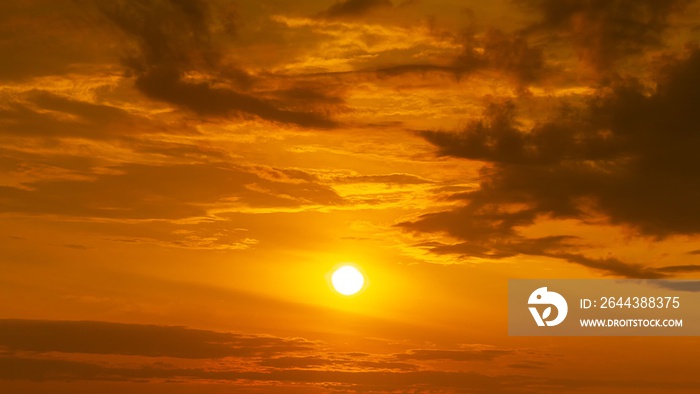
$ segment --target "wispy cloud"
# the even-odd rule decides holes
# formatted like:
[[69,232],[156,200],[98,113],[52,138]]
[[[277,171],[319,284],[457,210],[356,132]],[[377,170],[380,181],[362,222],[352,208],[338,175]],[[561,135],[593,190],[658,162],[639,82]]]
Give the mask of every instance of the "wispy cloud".
[[288,352],[301,351],[317,348],[313,343],[299,339],[288,339],[265,336],[252,336],[176,327],[82,321],[0,320],[1,346],[5,351],[46,353],[51,352],[126,355],[134,355],[152,357],[168,357],[202,359],[249,356],[269,356]]
[[433,248],[437,251],[500,258],[522,253],[559,258],[616,275],[635,277],[661,277],[672,271],[657,271],[611,258],[589,258],[577,251],[567,233],[541,239],[525,239],[518,234],[518,228],[534,224],[536,220],[545,216],[556,218],[573,218],[583,221],[598,212],[604,214],[611,224],[630,226],[644,236],[664,237],[676,234],[698,234],[697,218],[686,210],[695,194],[696,174],[689,170],[697,165],[694,148],[698,136],[687,131],[698,128],[698,120],[688,103],[698,101],[700,52],[693,50],[683,59],[670,62],[655,91],[649,91],[639,84],[622,81],[608,92],[600,94],[583,110],[569,116],[563,111],[557,121],[543,121],[530,128],[520,125],[515,116],[516,106],[511,102],[491,104],[482,119],[474,120],[461,132],[424,131],[420,134],[437,147],[439,154],[484,162],[480,189],[457,196],[465,205],[450,211],[426,214],[414,221],[401,224],[408,229],[424,232],[444,231],[467,242],[458,245]]
[[95,3],[100,12],[138,46],[138,50],[125,58],[124,63],[136,77],[135,86],[148,97],[170,103],[204,116],[251,115],[274,122],[289,123],[306,127],[333,128],[337,123],[320,113],[286,109],[269,100],[248,91],[254,82],[254,77],[232,64],[225,63],[215,34],[232,36],[235,32],[236,15],[234,11],[219,4],[189,1],[162,1],[146,4],[127,3],[113,4]]

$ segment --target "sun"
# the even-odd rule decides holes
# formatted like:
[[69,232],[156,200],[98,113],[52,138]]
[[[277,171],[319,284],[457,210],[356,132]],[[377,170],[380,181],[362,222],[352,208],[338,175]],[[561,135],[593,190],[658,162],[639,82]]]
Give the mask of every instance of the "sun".
[[349,265],[344,265],[334,271],[331,277],[331,282],[335,290],[342,295],[349,296],[355,294],[361,290],[365,283],[364,277],[358,269]]

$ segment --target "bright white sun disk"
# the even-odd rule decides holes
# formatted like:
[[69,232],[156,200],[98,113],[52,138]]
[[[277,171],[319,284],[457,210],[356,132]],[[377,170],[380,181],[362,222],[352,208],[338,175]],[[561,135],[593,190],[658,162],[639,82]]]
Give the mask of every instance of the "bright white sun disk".
[[335,290],[339,293],[347,296],[352,295],[360,291],[364,285],[365,280],[361,272],[353,266],[346,265],[339,268],[332,274],[331,279],[332,284]]

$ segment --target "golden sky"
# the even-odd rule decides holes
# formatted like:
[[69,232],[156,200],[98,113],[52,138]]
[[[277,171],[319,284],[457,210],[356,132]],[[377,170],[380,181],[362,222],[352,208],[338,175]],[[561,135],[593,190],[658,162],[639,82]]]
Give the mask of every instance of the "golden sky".
[[[512,337],[507,336],[507,280],[515,278],[694,278],[700,271],[700,2],[688,0],[388,0],[90,1],[1,1],[0,7],[0,391],[30,393],[326,393],[330,392],[495,393],[697,393],[698,338]],[[339,296],[329,285],[329,274],[343,262],[353,262],[366,274],[367,286],[357,296]]]

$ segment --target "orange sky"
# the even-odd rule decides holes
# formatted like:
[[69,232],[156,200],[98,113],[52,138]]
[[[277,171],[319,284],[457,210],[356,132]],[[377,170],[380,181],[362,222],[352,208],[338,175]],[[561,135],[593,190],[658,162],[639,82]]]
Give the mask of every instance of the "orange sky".
[[[0,333],[0,390],[10,393],[253,393],[399,392],[530,393],[693,393],[698,391],[697,338],[535,338],[507,336],[507,279],[519,278],[694,278],[700,270],[700,111],[700,2],[687,0],[529,0],[465,1],[450,0],[238,1],[35,1],[0,3]],[[365,272],[368,284],[361,294],[347,298],[332,291],[328,275],[343,262],[354,262]]]

